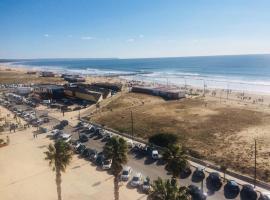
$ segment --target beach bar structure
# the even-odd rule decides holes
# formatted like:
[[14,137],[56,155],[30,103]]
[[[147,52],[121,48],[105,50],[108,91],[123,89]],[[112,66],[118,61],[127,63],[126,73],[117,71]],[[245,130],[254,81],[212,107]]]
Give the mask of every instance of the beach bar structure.
[[120,83],[112,83],[104,82],[102,83],[93,83],[92,86],[96,86],[96,87],[109,89],[113,91],[118,92],[122,91],[123,87],[124,86]]
[[44,71],[40,72],[39,76],[42,77],[53,77],[56,75],[52,72],[48,71]]
[[86,89],[88,88],[82,87],[66,87],[64,91],[65,95],[69,97],[76,98],[89,101],[96,103],[101,101],[103,98],[103,94],[100,92],[93,91]]
[[40,99],[58,99],[63,98],[64,94],[64,87],[60,85],[46,84],[40,84],[42,85],[37,85],[33,87],[33,89],[34,95]]
[[63,73],[62,78],[64,78],[64,80],[72,83],[81,82],[85,82],[85,78],[81,76],[77,75],[68,75],[64,74]]
[[167,100],[177,100],[183,98],[185,98],[185,92],[180,90],[176,88],[160,87],[149,87],[137,86],[133,86],[131,90],[132,92],[141,93],[157,96],[159,96]]

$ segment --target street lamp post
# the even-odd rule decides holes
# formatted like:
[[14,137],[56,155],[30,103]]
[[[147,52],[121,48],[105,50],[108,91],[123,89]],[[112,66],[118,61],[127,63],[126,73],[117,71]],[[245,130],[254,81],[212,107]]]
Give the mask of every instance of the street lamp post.
[[132,128],[131,126],[132,130],[132,140],[134,140],[134,129],[133,116],[133,112],[131,110],[131,124]]
[[254,189],[256,186],[257,172],[257,139],[254,139],[254,144],[255,142],[254,149]]

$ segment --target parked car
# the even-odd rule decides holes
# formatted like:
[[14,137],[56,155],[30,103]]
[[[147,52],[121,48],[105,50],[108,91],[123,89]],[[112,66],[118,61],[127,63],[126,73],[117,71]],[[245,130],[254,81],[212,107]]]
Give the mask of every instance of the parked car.
[[189,185],[188,188],[189,194],[191,195],[192,199],[197,200],[206,200],[207,198],[207,194],[203,193],[197,186],[193,185]]
[[91,159],[89,160],[93,162],[96,161],[97,157],[98,157],[98,153],[97,150],[93,149],[90,153],[89,159]]
[[103,170],[107,170],[111,168],[112,160],[110,159],[106,159],[108,160],[104,160],[102,164],[102,168]]
[[192,178],[192,182],[198,183],[203,181],[205,177],[204,168],[199,167],[197,168],[196,169],[193,173]]
[[62,134],[59,138],[63,140],[63,141],[67,143],[70,142],[71,138],[71,135],[69,134]]
[[81,141],[83,143],[88,141],[89,140],[87,136],[83,134],[79,136],[80,143]]
[[86,148],[86,146],[82,144],[80,144],[76,149],[76,153],[78,154],[82,154],[83,152]]
[[121,175],[121,180],[124,181],[128,181],[131,173],[132,172],[132,168],[128,166],[124,167],[124,168]]
[[95,161],[96,165],[98,166],[102,166],[103,163],[105,159],[105,155],[104,157],[103,153],[99,153],[97,156],[97,157]]
[[61,125],[65,127],[66,126],[70,123],[66,120],[62,120],[60,123]]
[[148,194],[150,191],[151,187],[150,178],[148,177],[145,179],[144,180],[142,186],[142,190],[143,192]]
[[84,149],[84,150],[82,154],[83,157],[86,158],[90,158],[91,152],[92,150],[88,148]]
[[43,122],[46,123],[48,123],[50,121],[48,117],[44,117],[46,118],[43,118]]
[[141,184],[142,178],[142,177],[141,173],[138,173],[134,175],[130,183],[131,186],[133,187],[137,187]]
[[257,200],[270,200],[270,192],[262,192],[260,195],[259,199]]
[[152,159],[156,160],[159,159],[159,154],[157,150],[152,150],[152,154],[150,155],[152,155]]
[[60,124],[55,125],[53,128],[56,129],[63,130],[64,128],[64,126]]

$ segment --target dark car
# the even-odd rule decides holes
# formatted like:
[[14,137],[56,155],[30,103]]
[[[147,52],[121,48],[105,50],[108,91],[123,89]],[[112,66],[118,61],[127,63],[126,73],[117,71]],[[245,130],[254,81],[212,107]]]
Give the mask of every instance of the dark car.
[[95,149],[91,151],[93,152],[90,153],[89,159],[93,162],[95,162],[98,156],[98,153]]
[[58,124],[54,126],[53,129],[57,129],[62,130],[64,129],[64,126],[60,124]]
[[84,145],[80,145],[76,150],[77,155],[78,154],[82,154],[83,152],[86,148],[86,146]]
[[240,189],[238,185],[235,181],[231,180],[229,180],[224,187],[224,194],[225,198],[230,199],[235,199],[238,195],[240,191]]
[[83,142],[87,142],[89,140],[87,136],[83,134],[84,135],[80,135],[79,138],[80,142],[85,143]]
[[90,158],[90,157],[92,150],[88,148],[84,149],[84,150],[82,154],[83,157],[86,158]]
[[48,123],[50,121],[48,117],[45,117],[43,120],[44,123]]
[[96,139],[100,139],[103,138],[104,134],[105,133],[101,130],[100,129],[96,135]]
[[207,197],[198,187],[194,185],[190,185],[189,187],[188,185],[188,189],[190,196],[191,194],[192,200],[206,200],[207,198]]
[[213,172],[211,173],[210,173],[206,180],[206,185],[208,190],[214,192],[215,192],[221,189],[222,185],[222,181],[220,176],[219,173]]
[[103,162],[105,161],[105,157],[103,153],[99,153],[97,156],[96,160],[95,161],[96,165],[98,166],[102,166]]
[[193,173],[192,178],[192,182],[198,183],[204,180],[205,176],[204,169],[200,168],[197,168]]
[[66,126],[70,123],[66,120],[62,120],[60,123],[61,125],[65,127]]
[[243,185],[242,188],[241,193],[240,191],[240,196],[241,200],[256,200],[257,198],[257,193],[254,189],[253,186],[246,184],[247,185]]

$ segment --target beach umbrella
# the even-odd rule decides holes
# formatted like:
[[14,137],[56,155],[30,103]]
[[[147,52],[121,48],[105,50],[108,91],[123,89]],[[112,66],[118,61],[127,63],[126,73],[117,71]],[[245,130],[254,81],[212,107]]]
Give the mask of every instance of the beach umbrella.
[[188,188],[189,194],[191,195],[192,199],[193,200],[206,200],[207,197],[197,186],[193,185],[189,185]]
[[222,186],[222,181],[220,176],[219,173],[215,172],[211,172],[213,173],[210,173],[206,180],[206,185],[208,190],[214,192],[220,190],[220,189]]
[[225,198],[230,199],[235,199],[238,195],[240,191],[240,189],[238,185],[235,181],[231,180],[230,179],[224,187],[224,194]]
[[205,177],[205,174],[202,168],[197,168],[193,173],[192,178],[192,182],[198,183],[203,181]]
[[243,200],[256,200],[257,198],[257,194],[253,187],[253,186],[246,184],[245,186],[244,184],[240,193],[240,199]]
[[180,178],[183,179],[184,179],[190,176],[192,172],[191,168],[189,166],[187,167],[183,170],[180,172]]

